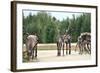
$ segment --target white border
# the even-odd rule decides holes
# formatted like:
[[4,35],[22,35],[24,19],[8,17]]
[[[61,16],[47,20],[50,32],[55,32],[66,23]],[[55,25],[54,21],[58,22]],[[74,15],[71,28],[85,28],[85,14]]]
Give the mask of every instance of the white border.
[[[96,61],[95,62],[96,56],[96,43],[95,43],[96,41],[96,35],[95,37],[96,31],[96,23],[95,25],[96,21],[96,15],[95,11],[96,13],[95,9],[91,8],[87,8],[73,7],[67,7],[67,6],[65,7],[61,6],[63,7],[59,6],[51,6],[47,5],[49,6],[41,5],[34,5],[28,4],[30,5],[26,4],[17,4],[17,69],[30,69],[35,68],[33,69],[37,68],[41,68],[54,67],[69,66],[73,66],[88,65],[95,65]],[[37,10],[46,10],[50,9],[48,10],[59,11],[66,11],[81,12],[87,12],[91,13],[91,37],[92,35],[91,39],[91,41],[92,39],[91,44],[93,44],[95,45],[92,45],[91,60],[82,61],[78,61],[72,62],[73,61],[63,62],[45,62],[31,63],[23,63],[22,60],[22,9],[26,9]]]

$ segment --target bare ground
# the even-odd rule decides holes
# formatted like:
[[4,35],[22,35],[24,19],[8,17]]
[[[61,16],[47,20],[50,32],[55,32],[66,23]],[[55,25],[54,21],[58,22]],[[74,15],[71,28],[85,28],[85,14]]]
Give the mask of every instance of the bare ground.
[[87,54],[79,55],[78,52],[76,52],[72,51],[71,55],[66,55],[62,56],[64,55],[60,56],[57,56],[56,51],[57,50],[47,50],[49,51],[43,50],[39,50],[38,53],[37,59],[34,59],[30,61],[33,62],[56,62],[69,61],[76,61],[83,60],[87,60],[91,59],[91,55]]
[[[88,54],[86,54],[85,53],[81,55],[80,55],[78,50],[76,52],[74,50],[75,49],[75,44],[71,45],[74,46],[72,48],[74,48],[74,49],[72,49],[72,51],[71,51],[71,55],[66,55],[66,53],[64,52],[64,56],[62,55],[61,56],[57,56],[57,50],[56,49],[50,50],[49,49],[46,50],[46,49],[43,50],[39,50],[37,51],[38,52],[37,59],[33,59],[33,60],[31,60],[30,62],[62,62],[62,61],[79,61],[79,60],[90,60],[91,59],[91,55]],[[55,47],[56,45],[55,44],[48,44],[48,45],[45,44],[39,44],[38,47],[41,47],[42,46],[42,48],[48,47],[48,45],[49,45],[49,48],[51,48],[50,46],[52,46],[53,45]],[[61,54],[62,54],[62,51],[61,51]],[[24,51],[25,51],[25,48]],[[44,45],[45,45],[45,46]]]

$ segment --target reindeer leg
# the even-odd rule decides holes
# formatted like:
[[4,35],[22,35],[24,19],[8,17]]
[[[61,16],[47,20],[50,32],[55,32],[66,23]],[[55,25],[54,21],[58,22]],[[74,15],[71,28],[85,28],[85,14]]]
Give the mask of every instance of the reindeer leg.
[[57,57],[58,55],[58,42],[57,44]]
[[71,48],[69,48],[69,54],[71,54]]
[[31,56],[32,54],[32,60],[34,57],[34,48],[30,51],[32,51]]
[[60,46],[58,42],[57,43],[57,56],[60,56],[59,46],[60,48]]
[[80,45],[80,46],[79,50],[80,48],[79,54],[81,54],[82,56],[83,48],[84,48],[83,45]]
[[90,50],[89,45],[88,43],[86,49],[87,49],[87,53],[90,54]]
[[91,54],[91,52],[89,44],[87,44],[88,53]]
[[59,54],[61,57],[61,48],[62,44],[60,42],[59,44]]
[[63,53],[63,57],[64,55],[64,42],[62,45]]
[[83,43],[81,50],[81,54],[83,54],[85,50],[85,45]]
[[31,61],[32,57],[32,49],[29,49],[28,52],[28,60]]
[[89,47],[90,49],[90,55],[91,53],[91,43]]
[[27,55],[28,59],[27,57],[28,61],[30,61],[30,54],[28,49],[27,51]]
[[82,52],[82,46],[83,45],[79,44],[79,54],[83,53]]
[[66,56],[68,53],[68,44],[66,42]]
[[37,58],[37,46],[36,44],[35,51],[35,58]]
[[71,54],[71,43],[69,41],[69,54]]

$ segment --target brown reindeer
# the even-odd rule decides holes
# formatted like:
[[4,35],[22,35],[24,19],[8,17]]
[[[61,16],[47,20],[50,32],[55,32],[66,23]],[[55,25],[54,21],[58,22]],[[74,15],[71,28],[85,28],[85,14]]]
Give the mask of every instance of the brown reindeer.
[[79,54],[83,54],[83,52],[85,52],[91,54],[91,34],[87,32],[83,33],[80,33],[82,34],[78,37],[78,41],[77,44],[79,48]]
[[29,35],[27,38],[26,43],[26,47],[28,55],[28,60],[30,60],[34,58],[37,58],[37,50],[38,38],[36,35]]
[[66,45],[66,54],[71,54],[71,36],[68,34],[66,34],[62,37],[64,38],[64,42]]
[[57,55],[60,56],[61,54],[61,48],[63,52],[63,57],[64,55],[64,45],[66,45],[66,56],[68,53],[71,54],[71,39],[70,35],[62,35],[58,37],[57,42]]
[[60,35],[59,37],[58,35],[57,44],[57,56],[61,56],[61,48],[63,51],[63,57],[64,55],[64,39],[62,35]]

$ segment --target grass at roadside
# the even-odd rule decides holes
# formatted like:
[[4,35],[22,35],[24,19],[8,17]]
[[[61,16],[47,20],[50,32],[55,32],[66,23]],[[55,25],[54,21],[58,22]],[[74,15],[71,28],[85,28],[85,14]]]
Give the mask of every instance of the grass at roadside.
[[[38,50],[57,50],[57,45],[55,44],[38,44],[37,47]],[[75,50],[75,45],[76,47],[75,43],[74,46],[72,43],[71,48],[73,50]],[[23,47],[23,51],[27,50],[26,49],[26,47]],[[64,48],[65,50],[66,45]]]

